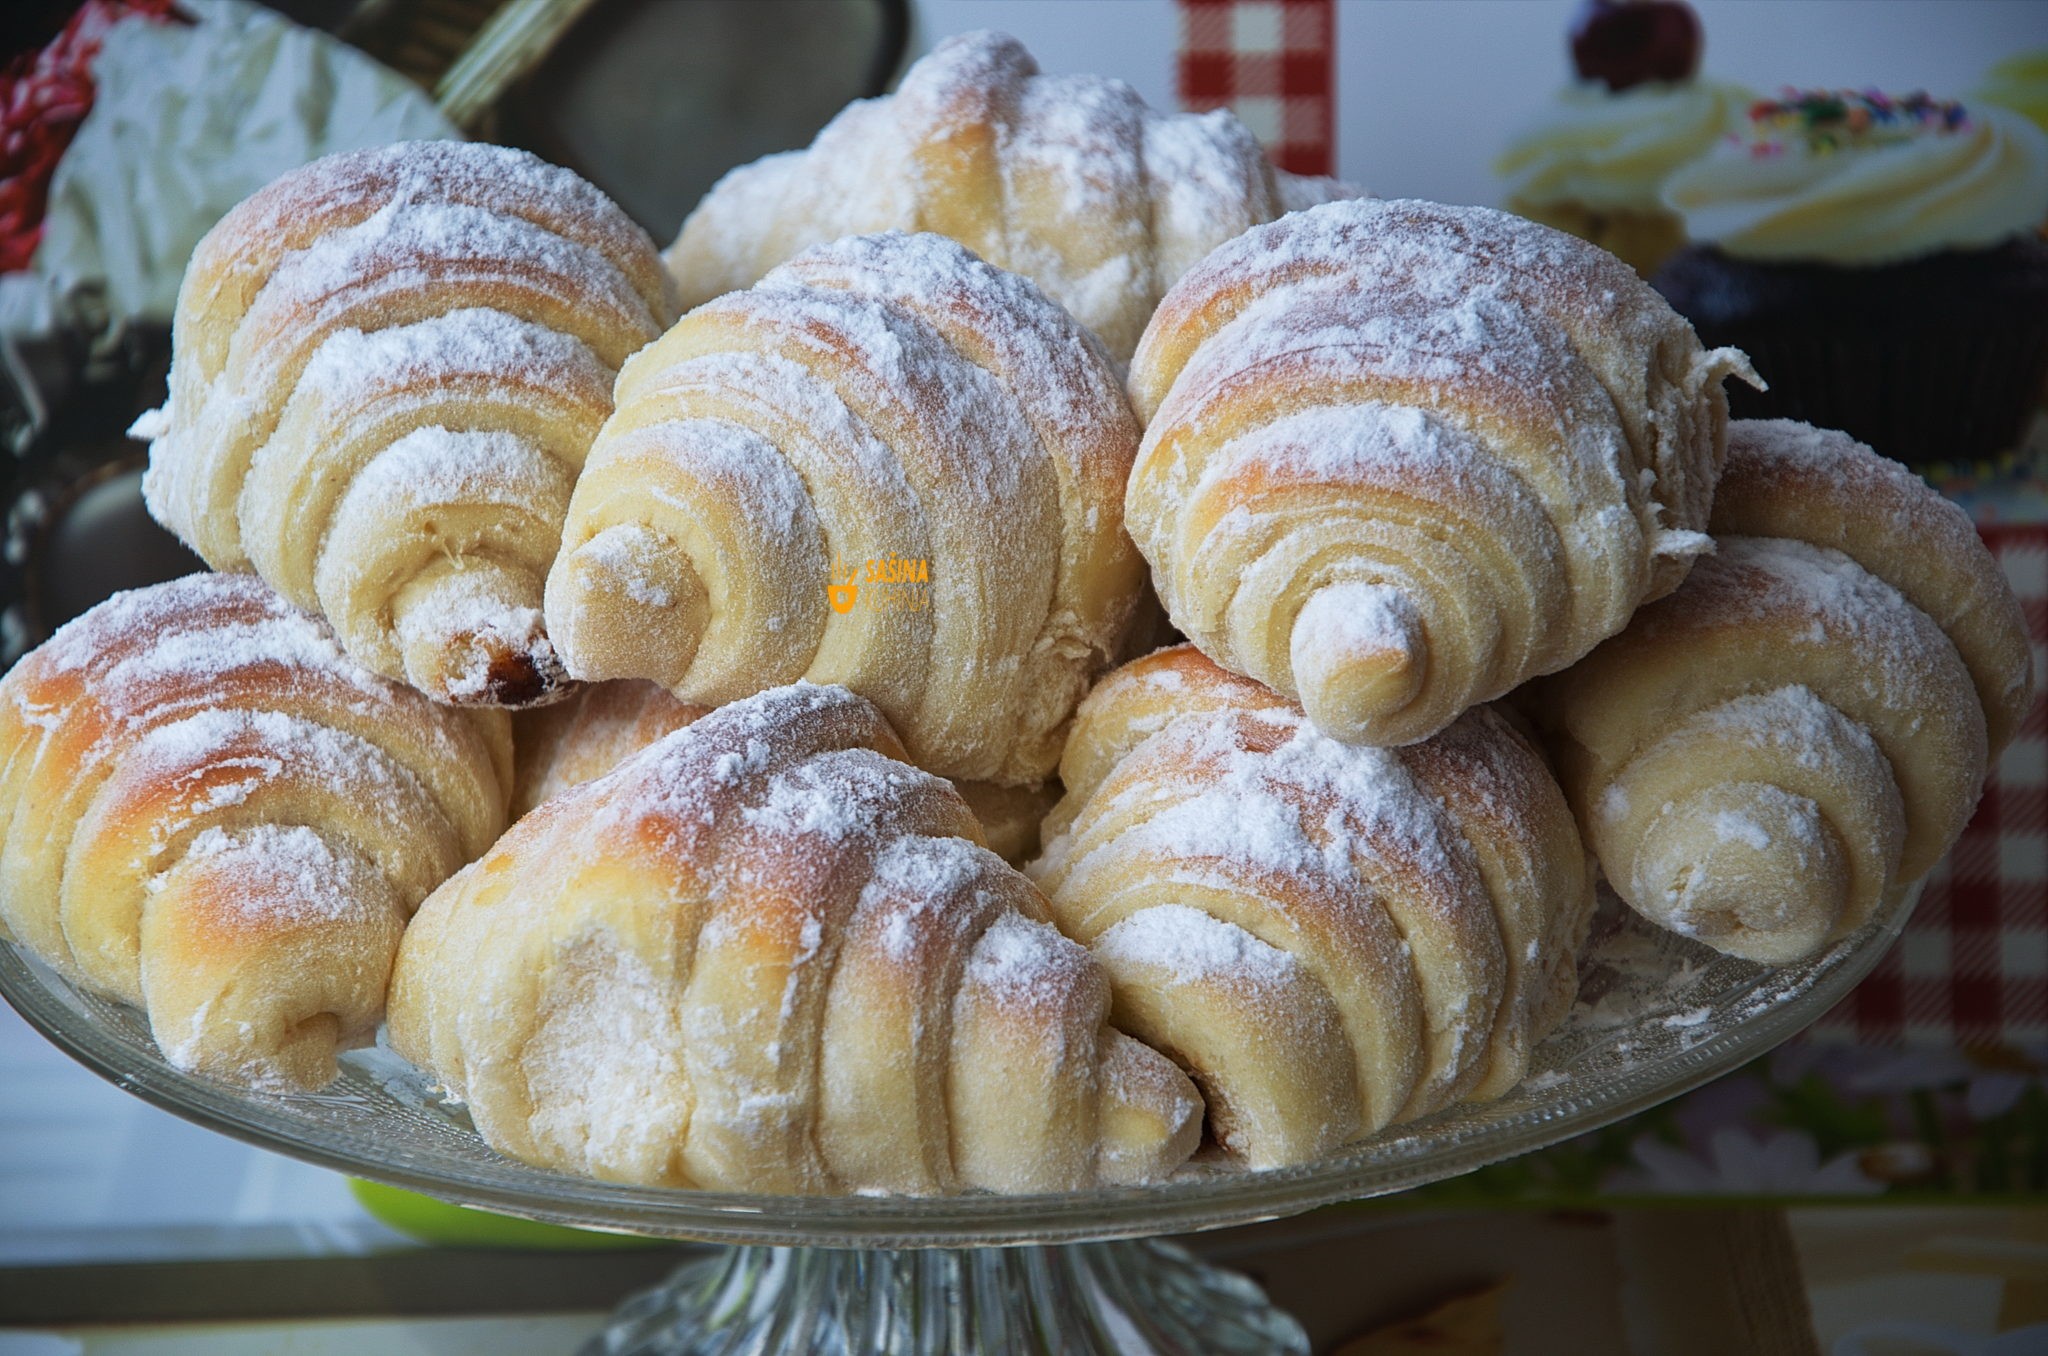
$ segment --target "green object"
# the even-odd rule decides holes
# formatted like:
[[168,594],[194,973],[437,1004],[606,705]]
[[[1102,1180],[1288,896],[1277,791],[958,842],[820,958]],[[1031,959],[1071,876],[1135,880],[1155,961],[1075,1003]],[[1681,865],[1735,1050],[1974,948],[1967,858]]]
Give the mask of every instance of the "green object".
[[663,1241],[634,1235],[591,1231],[488,1212],[382,1184],[351,1178],[348,1185],[359,1203],[377,1220],[418,1240],[438,1246],[567,1250],[638,1248],[661,1246]]

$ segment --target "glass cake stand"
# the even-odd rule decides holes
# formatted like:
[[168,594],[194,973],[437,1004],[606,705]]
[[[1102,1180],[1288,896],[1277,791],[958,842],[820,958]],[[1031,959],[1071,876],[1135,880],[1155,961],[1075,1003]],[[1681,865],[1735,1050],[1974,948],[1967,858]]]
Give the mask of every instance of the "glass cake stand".
[[239,1139],[365,1178],[492,1211],[586,1228],[732,1245],[626,1302],[584,1349],[584,1356],[702,1353],[972,1353],[1305,1354],[1303,1331],[1248,1281],[1150,1237],[1258,1221],[1445,1179],[1607,1124],[1677,1095],[1762,1054],[1818,1017],[1873,967],[1905,922],[1918,891],[1864,929],[1803,964],[1778,969],[1735,960],[1649,926],[1611,901],[1604,902],[1581,966],[1582,997],[1561,1029],[1536,1049],[1526,1082],[1497,1102],[1452,1108],[1307,1165],[1256,1174],[1198,1161],[1164,1184],[1054,1195],[818,1198],[689,1191],[610,1184],[528,1166],[496,1154],[416,1070],[380,1046],[347,1054],[342,1078],[322,1093],[275,1097],[216,1084],[170,1068],[137,1011],[84,994],[10,943],[0,940],[0,990],[31,1024],[87,1067],[154,1105]]

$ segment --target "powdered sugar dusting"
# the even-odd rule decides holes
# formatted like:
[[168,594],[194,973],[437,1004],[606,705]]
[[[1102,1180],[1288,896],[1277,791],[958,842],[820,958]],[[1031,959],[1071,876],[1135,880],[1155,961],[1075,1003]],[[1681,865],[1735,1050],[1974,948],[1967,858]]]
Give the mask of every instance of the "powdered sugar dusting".
[[[1768,617],[1788,642],[1804,646],[1844,647],[1846,651],[1885,656],[1885,662],[1859,666],[1855,681],[1879,700],[1894,708],[1925,676],[1947,672],[1958,664],[1954,648],[1940,628],[1894,589],[1839,551],[1790,538],[1721,537],[1717,554],[1697,564],[1684,596],[1675,602],[1690,615],[1711,615],[1724,624]],[[1803,616],[1804,628],[1791,624]]]
[[1794,684],[1758,694],[1739,696],[1715,707],[1698,717],[1704,729],[1739,734],[1758,746],[1778,748],[1792,753],[1800,766],[1817,771],[1828,761],[1822,751],[1845,741],[1875,756],[1876,747],[1867,730],[1839,713],[1809,687]]
[[[1405,201],[1331,201],[1249,231],[1214,251],[1164,297],[1132,366],[1132,399],[1149,424],[1128,495],[1129,525],[1176,624],[1228,666],[1321,700],[1271,654],[1260,627],[1348,565],[1383,572],[1410,566],[1500,637],[1470,655],[1439,654],[1415,701],[1373,720],[1390,742],[1424,737],[1468,706],[1569,663],[1621,628],[1644,599],[1667,590],[1698,551],[1719,454],[1717,385],[1741,357],[1703,354],[1688,325],[1621,263],[1583,242],[1500,212]],[[1454,610],[1416,592],[1426,617],[1443,624]],[[1317,503],[1295,485],[1328,490]]]
[[1262,716],[1291,733],[1268,753],[1239,745],[1228,721],[1179,726],[1183,737],[1194,739],[1193,760],[1203,771],[1195,792],[1151,816],[1132,836],[1171,855],[1193,858],[1224,856],[1271,870],[1300,875],[1325,874],[1339,880],[1357,882],[1357,857],[1392,853],[1410,860],[1418,872],[1443,876],[1455,871],[1442,813],[1407,774],[1396,751],[1343,744],[1324,735],[1299,716],[1273,711]]
[[1769,830],[1752,816],[1735,811],[1722,810],[1711,818],[1711,827],[1717,839],[1725,843],[1738,843],[1758,851],[1769,850],[1772,840]]
[[336,845],[312,828],[301,825],[260,824],[231,830],[212,825],[193,836],[182,860],[204,865],[217,881],[224,877],[238,882],[238,888],[216,889],[208,897],[219,907],[238,912],[247,922],[336,923],[371,917],[389,906],[387,890],[378,869],[361,855]]
[[[225,765],[244,764],[274,778],[289,769],[325,785],[375,791],[377,782],[394,781],[416,792],[419,784],[373,745],[356,735],[279,711],[216,708],[159,725],[145,733],[130,749],[129,759],[161,776],[216,770]],[[246,758],[226,759],[222,756],[241,746],[260,751]]]
[[1119,921],[1097,938],[1092,948],[1098,957],[1113,963],[1157,965],[1168,970],[1176,983],[1224,982],[1268,986],[1296,982],[1302,974],[1299,962],[1289,953],[1269,945],[1237,925],[1184,905],[1160,905],[1136,911]]
[[1025,276],[990,265],[953,240],[936,234],[889,231],[837,240],[798,256],[783,270],[814,285],[843,289],[908,308],[950,337],[964,330],[973,343],[954,346],[1019,393],[1022,410],[1057,455],[1066,440],[1080,440],[1093,449],[1116,446],[1104,429],[1129,422],[1123,393],[1097,340]]
[[593,249],[522,219],[467,205],[394,199],[360,224],[324,234],[304,250],[283,260],[251,307],[252,312],[328,306],[336,295],[373,280],[382,289],[424,285],[439,280],[454,265],[469,273],[562,290],[564,296],[583,296],[591,305],[610,307],[624,322],[635,321],[651,335],[659,326],[615,264]]
[[1051,1001],[1073,990],[1092,967],[1087,952],[1048,923],[1033,921],[1015,912],[1004,912],[983,934],[971,955],[963,991],[970,986],[981,989],[1003,1006],[1018,1006]]
[[[960,360],[937,333],[886,302],[855,295],[822,294],[802,284],[798,277],[772,273],[746,295],[713,305],[732,305],[776,325],[793,342],[851,358],[853,365],[837,367],[842,392],[853,395],[864,410],[914,413],[901,404],[903,393],[915,391],[923,398],[914,417],[937,432],[936,448],[950,454],[943,466],[947,478],[919,486],[927,494],[970,497],[973,503],[992,506],[1017,502],[1021,497],[1023,467],[1043,463],[1043,456],[1014,397],[986,371]],[[944,438],[975,429],[979,445],[971,457],[944,445]]]
[[1387,663],[1403,660],[1413,662],[1421,647],[1422,617],[1411,598],[1400,589],[1376,584],[1345,583],[1318,590],[1302,608],[1291,639],[1291,654],[1296,680],[1306,692],[1325,689],[1341,681],[1344,666],[1367,657],[1384,656]]
[[[332,632],[311,616],[289,605],[257,580],[244,576],[200,574],[154,586],[117,593],[62,627],[37,652],[40,662],[55,671],[90,672],[97,688],[112,693],[143,687],[165,677],[219,675],[257,664],[279,663],[321,670],[369,693],[382,693],[381,683],[345,657]],[[209,615],[226,603],[225,616]]]
[[838,794],[850,788],[827,783],[805,769],[775,777],[764,803],[743,813],[750,824],[784,833],[817,835],[836,842],[861,832],[864,819],[859,808]]
[[543,987],[535,1029],[520,1058],[533,1110],[528,1128],[534,1139],[599,1175],[616,1176],[628,1164],[642,1181],[663,1177],[688,1122],[689,1104],[682,1094],[684,1037],[674,986],[664,983],[643,958],[600,929],[560,947],[550,966],[550,982]]
[[348,489],[344,510],[345,517],[396,515],[417,504],[498,505],[513,509],[552,502],[566,504],[571,478],[569,472],[527,439],[511,432],[454,431],[438,425],[414,430],[389,445],[364,467]]
[[198,261],[218,267],[220,254],[285,235],[289,226],[331,214],[362,213],[365,206],[392,202],[453,203],[534,219],[602,255],[632,277],[650,310],[664,321],[673,313],[673,297],[655,263],[650,240],[607,196],[576,174],[519,149],[476,142],[410,141],[336,154],[293,170],[237,207],[198,252]]
[[957,191],[926,171],[928,161],[967,141],[962,131],[986,126],[992,134],[986,169],[1000,180],[1007,209],[968,240],[993,263],[1028,277],[1100,337],[1114,356],[1126,359],[1161,291],[1212,247],[1283,210],[1263,156],[1252,135],[1227,112],[1186,115],[1152,111],[1121,81],[1085,76],[1045,76],[1015,39],[986,31],[948,37],[909,70],[894,97],[856,103],[833,120],[809,151],[767,159],[726,175],[685,223],[668,261],[697,299],[747,283],[782,261],[770,252],[893,227],[907,229],[955,215],[941,195]]
[[539,608],[506,604],[497,578],[489,571],[471,570],[442,575],[432,590],[414,596],[397,620],[396,635],[404,646],[432,649],[453,663],[441,677],[448,698],[455,701],[481,701],[491,691],[493,655],[519,655],[536,672],[559,667]]
[[877,907],[885,900],[893,907],[881,931],[881,945],[891,958],[900,962],[913,954],[919,930],[950,919],[958,925],[975,916],[975,910],[960,907],[961,899],[996,866],[993,854],[962,839],[906,836],[889,841],[875,857],[872,876],[859,898],[862,910]]
[[339,404],[355,404],[374,387],[411,387],[487,374],[541,390],[559,384],[609,381],[608,372],[582,339],[491,308],[466,307],[410,324],[369,331],[352,328],[337,329],[323,340],[301,375],[299,387]]
[[[364,573],[357,530],[330,531],[336,488],[411,506],[424,494],[449,493],[559,521],[572,476],[608,406],[612,371],[672,318],[672,291],[644,234],[577,176],[504,148],[411,144],[329,158],[285,176],[228,215],[198,248],[176,318],[172,400],[161,418],[136,425],[154,436],[144,494],[152,511],[218,568],[253,568],[301,600],[348,610],[338,628],[352,654],[389,675],[431,684],[446,701],[527,701],[548,691],[560,666],[535,660],[524,675],[487,682],[466,654],[451,652],[435,663],[396,662],[390,592],[336,601],[324,581]],[[431,408],[448,436],[480,435],[519,415],[535,442],[524,457],[501,456],[491,475],[479,440],[456,478],[451,455],[383,462],[386,484],[365,486],[355,475],[372,439],[408,434]],[[547,530],[508,533],[489,544],[496,573],[545,572],[558,536]],[[490,629],[507,636],[531,630],[531,617],[505,614]],[[483,553],[478,543],[443,543],[447,556]],[[430,488],[412,475],[432,462],[442,478]],[[516,613],[521,589],[512,585],[503,601]]]

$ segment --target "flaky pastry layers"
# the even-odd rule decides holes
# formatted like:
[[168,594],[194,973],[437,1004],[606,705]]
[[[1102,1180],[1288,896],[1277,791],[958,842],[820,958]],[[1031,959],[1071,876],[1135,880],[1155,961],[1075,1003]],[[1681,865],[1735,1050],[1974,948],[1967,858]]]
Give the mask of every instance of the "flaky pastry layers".
[[706,714],[708,708],[683,703],[652,682],[625,680],[584,685],[565,701],[515,713],[512,718],[516,770],[510,816],[517,819],[556,794],[604,775],[635,753]]
[[1343,745],[1317,732],[1295,704],[1181,646],[1129,664],[1104,679],[1081,707],[1061,770],[1068,794],[1047,824],[1048,850],[1032,867],[1064,932],[1087,945],[1109,973],[1117,1022],[1185,1067],[1207,1100],[1210,1132],[1229,1155],[1256,1168],[1308,1161],[1381,1128],[1464,1100],[1497,1097],[1522,1079],[1531,1047],[1561,1021],[1576,991],[1576,959],[1594,904],[1589,866],[1565,801],[1537,752],[1493,709],[1475,708],[1431,739],[1394,750]]
[[1709,540],[1702,534],[1724,453],[1724,376],[1749,372],[1735,350],[1702,351],[1689,325],[1622,263],[1587,243],[1501,212],[1410,201],[1343,201],[1295,214],[1223,245],[1172,287],[1149,325],[1130,372],[1132,400],[1147,429],[1126,495],[1126,521],[1175,625],[1218,662],[1300,700],[1320,729],[1345,742],[1395,746],[1430,736],[1466,709],[1573,661],[1624,625],[1639,603],[1671,591]]
[[[620,680],[586,684],[568,700],[514,714],[513,722],[517,770],[511,812],[515,819],[556,794],[604,774],[633,754],[704,715],[710,708],[683,703],[653,682]],[[1038,852],[1041,823],[1058,798],[1057,783],[1012,788],[974,780],[952,782],[981,826],[987,846],[1010,864],[1020,865]]]
[[388,977],[406,919],[431,889],[486,848],[503,825],[512,754],[503,713],[453,710],[363,669],[345,656],[329,629],[248,576],[202,574],[112,597],[69,624],[0,679],[0,920],[23,945],[83,987],[144,1008],[161,1051],[177,1067],[261,1087],[311,1089],[334,1077],[336,1051],[368,1041],[382,1015]]
[[1177,277],[1215,246],[1290,209],[1357,191],[1327,179],[1300,178],[1272,169],[1252,134],[1229,113],[1162,114],[1147,106],[1125,83],[1094,76],[1044,76],[1023,46],[1005,35],[980,31],[946,39],[908,70],[894,95],[850,104],[805,150],[773,155],[727,173],[692,213],[665,257],[689,306],[748,285],[808,247],[844,236],[894,229],[935,232],[954,238],[991,263],[1025,275],[1101,338],[1112,356],[1127,361],[1158,298]]
[[170,402],[135,428],[153,439],[145,493],[151,512],[218,570],[255,570],[296,604],[325,615],[359,663],[457,704],[520,706],[554,697],[567,680],[541,623],[541,589],[576,475],[610,405],[617,368],[675,317],[674,293],[649,240],[607,197],[573,174],[506,147],[430,141],[338,154],[290,172],[236,207],[202,239],[185,274],[174,319]]
[[882,707],[917,765],[944,776],[1020,787],[1043,782],[1056,764],[1071,710],[1118,647],[1142,592],[1142,566],[1122,529],[1121,500],[1138,430],[1101,347],[1037,289],[939,236],[891,233],[836,241],[799,257],[750,288],[699,307],[625,366],[617,402],[575,490],[546,593],[547,628],[576,678],[650,678],[691,704],[717,705],[796,679],[846,686]]
[[1718,551],[1700,561],[1679,591],[1641,612],[1626,631],[1517,701],[1550,729],[1561,778],[1610,885],[1645,917],[1732,954],[1771,963],[1798,960],[1860,927],[1946,854],[1972,814],[1988,768],[2030,707],[2033,670],[2019,604],[1965,514],[1903,468],[1842,434],[1787,421],[1740,421],[1730,426],[1728,467],[1712,513]]
[[1200,1135],[1200,1098],[1168,1060],[1109,1025],[1109,984],[1086,952],[1052,928],[1038,890],[984,847],[970,811],[946,782],[911,767],[877,708],[844,690],[803,684],[776,689],[707,714],[599,778],[551,798],[512,827],[488,855],[435,892],[409,931],[393,980],[390,1035],[397,1049],[462,1095],[486,1141],[522,1160],[619,1181],[780,1193],[1042,1191],[1157,1179],[1188,1156]]

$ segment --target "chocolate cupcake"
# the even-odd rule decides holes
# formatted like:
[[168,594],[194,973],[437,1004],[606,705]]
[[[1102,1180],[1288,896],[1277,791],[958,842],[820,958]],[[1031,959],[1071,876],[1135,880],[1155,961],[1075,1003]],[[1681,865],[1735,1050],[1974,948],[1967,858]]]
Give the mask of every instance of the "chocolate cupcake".
[[1897,459],[1920,463],[1985,458],[2018,443],[2048,367],[2048,247],[2036,229],[2048,212],[2048,135],[2014,113],[1912,96],[1896,100],[1871,92],[1789,93],[1753,107],[1744,133],[1671,177],[1665,195],[1695,241],[1658,272],[1654,283],[1710,344],[1742,347],[1771,386],[1768,392],[1731,391],[1731,413],[1744,418],[1785,417],[1842,429]]

